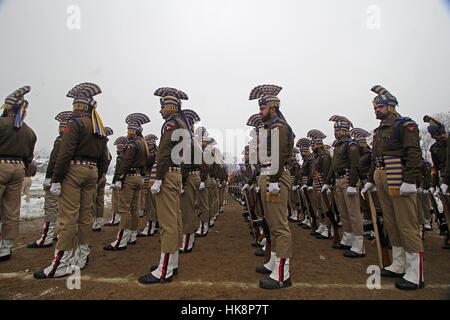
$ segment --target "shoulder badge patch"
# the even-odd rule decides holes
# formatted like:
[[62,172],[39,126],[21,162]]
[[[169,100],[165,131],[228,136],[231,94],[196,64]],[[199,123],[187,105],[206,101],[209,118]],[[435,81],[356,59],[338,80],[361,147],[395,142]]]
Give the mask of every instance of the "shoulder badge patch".
[[408,132],[412,132],[412,133],[416,131],[416,125],[412,123],[410,123],[406,125],[406,128]]
[[175,126],[172,122],[167,122],[169,123],[165,124],[164,128],[164,132],[167,132],[173,130]]

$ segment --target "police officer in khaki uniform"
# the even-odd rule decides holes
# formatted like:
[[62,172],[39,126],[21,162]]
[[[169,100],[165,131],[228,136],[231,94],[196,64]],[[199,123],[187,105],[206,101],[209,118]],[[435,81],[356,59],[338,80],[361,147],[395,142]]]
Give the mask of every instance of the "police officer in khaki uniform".
[[102,92],[96,84],[90,83],[83,83],[70,90],[67,96],[73,98],[73,117],[68,123],[63,135],[56,161],[50,191],[55,195],[60,196],[58,204],[58,222],[59,232],[54,259],[49,267],[34,273],[35,278],[41,279],[65,276],[72,273],[73,264],[82,269],[87,265],[90,251],[88,244],[88,237],[92,223],[92,216],[91,211],[93,194],[99,177],[107,171],[107,155],[106,136],[102,122],[96,110],[96,102],[92,97]]
[[[119,225],[120,221],[119,206],[118,189],[115,188],[115,184],[111,186],[112,192],[111,202],[112,208],[112,213],[111,220],[103,226],[115,226]],[[113,142],[117,149],[116,152],[116,168],[119,167],[123,157],[124,146],[128,144],[128,139],[124,136],[120,136]]]
[[264,148],[266,152],[260,152],[261,172],[259,183],[266,220],[269,227],[272,245],[270,262],[256,268],[257,272],[270,275],[267,279],[260,280],[259,287],[267,289],[277,289],[292,286],[289,270],[289,263],[292,256],[292,237],[287,215],[288,201],[288,195],[292,187],[291,179],[287,165],[289,164],[293,148],[295,136],[280,110],[280,101],[277,96],[282,88],[274,85],[262,85],[254,88],[250,94],[250,100],[258,99],[261,116],[267,130],[259,130],[259,145],[260,149]]
[[363,233],[363,223],[360,208],[359,194],[357,185],[359,181],[359,172],[360,160],[359,145],[354,139],[350,137],[350,129],[353,125],[348,119],[342,116],[331,116],[330,121],[335,121],[334,128],[334,133],[336,140],[331,166],[321,191],[329,191],[332,181],[335,181],[336,201],[340,215],[344,234],[340,244],[342,246],[350,247],[350,249],[344,252],[344,257],[356,258],[365,256],[365,251]]
[[108,251],[125,250],[128,244],[136,244],[139,213],[139,197],[142,187],[143,189],[146,162],[150,155],[147,144],[142,135],[142,125],[151,121],[145,114],[139,113],[134,113],[127,116],[125,121],[128,125],[128,133],[127,138],[128,142],[124,149],[123,157],[116,169],[113,179],[114,188],[118,189],[119,208],[119,212],[121,219],[116,239],[110,244],[105,246],[103,249]]
[[367,182],[362,190],[362,194],[376,187],[383,213],[384,221],[392,247],[392,264],[381,271],[381,276],[388,277],[396,277],[400,278],[396,283],[397,288],[405,290],[413,290],[423,286],[423,248],[417,216],[417,192],[416,183],[420,170],[421,152],[417,124],[409,118],[400,116],[396,111],[397,99],[389,92],[381,86],[374,86],[371,90],[378,94],[373,101],[374,108],[377,119],[381,120],[380,125],[374,132],[373,148],[374,152],[371,173]]
[[150,134],[145,136],[146,141],[148,146],[150,155],[146,163],[146,174],[144,180],[144,191],[145,203],[144,210],[148,217],[148,220],[145,227],[142,232],[138,233],[138,237],[142,237],[153,236],[157,231],[157,225],[158,221],[157,217],[156,202],[155,195],[151,193],[151,190],[150,190],[156,179],[157,164],[156,160],[157,154],[157,147],[156,142],[158,139],[154,134]]
[[307,186],[310,175],[312,164],[314,159],[311,153],[310,148],[312,143],[310,139],[306,138],[301,138],[296,142],[296,147],[299,148],[302,159],[302,163],[300,171],[300,176],[299,185],[300,189],[299,193],[303,203],[303,209],[302,207],[303,214],[303,218],[300,218],[299,226],[305,229],[311,229],[311,218],[309,215],[312,213],[313,209],[311,205],[307,200],[304,194],[303,190],[307,189]]
[[203,127],[198,127],[195,132],[195,138],[196,142],[201,144],[202,150],[202,155],[200,169],[200,180],[198,197],[197,199],[199,208],[199,225],[197,230],[194,235],[197,237],[206,237],[209,231],[210,215],[210,207],[212,204],[211,194],[210,191],[211,179],[209,175],[209,166],[206,162],[204,155],[208,154],[204,151],[208,146],[209,144],[213,145],[215,143],[214,139],[210,138],[207,130]]
[[312,147],[314,159],[313,160],[310,173],[310,177],[307,184],[308,188],[307,191],[310,196],[315,215],[319,224],[318,228],[310,233],[320,239],[328,239],[330,236],[331,230],[328,229],[326,222],[326,216],[327,208],[324,200],[322,196],[321,191],[324,181],[328,174],[331,163],[331,157],[323,141],[326,137],[324,133],[314,128],[307,133],[308,138],[312,139]]
[[[98,232],[102,231],[104,224],[104,203],[106,180],[106,172],[98,181],[93,197],[93,209],[92,213],[94,221],[92,228],[93,232]],[[109,127],[105,127],[105,133],[107,137],[113,135],[113,130]],[[107,158],[108,160],[107,167],[109,167],[112,157],[108,150]]]
[[[190,162],[186,163],[181,166],[182,179],[183,187],[183,191],[180,197],[180,201],[182,216],[183,233],[182,240],[182,244],[179,251],[181,253],[191,253],[194,245],[195,233],[199,223],[198,213],[195,205],[198,197],[200,184],[201,180],[200,175],[200,171],[202,152],[202,148],[197,142],[197,140],[192,139],[191,155]],[[201,120],[198,114],[194,110],[186,109],[182,111],[186,117],[190,130],[194,136],[194,124]]]
[[70,120],[73,115],[73,111],[62,111],[55,118],[59,123],[59,135],[55,140],[48,164],[43,187],[45,193],[44,204],[44,223],[41,237],[27,246],[29,248],[40,248],[51,247],[56,236],[56,227],[58,207],[58,197],[50,192],[51,180],[53,174],[57,156],[59,152],[59,148],[63,133],[68,121]]
[[34,131],[23,121],[28,107],[28,101],[24,99],[24,95],[30,91],[30,87],[26,86],[15,91],[6,97],[5,102],[2,107],[3,113],[0,119],[0,229],[0,261],[5,261],[11,258],[13,242],[18,235],[19,229],[20,209],[22,185],[25,173],[24,169],[32,162],[36,137]]
[[289,167],[292,183],[292,188],[289,194],[289,208],[290,212],[289,221],[296,223],[299,221],[299,212],[300,200],[297,195],[297,189],[299,188],[301,168],[299,163],[297,160],[297,156],[300,152],[298,148],[293,148],[293,150]]
[[151,189],[156,196],[156,203],[160,228],[161,255],[158,266],[153,266],[150,273],[140,277],[138,281],[143,284],[166,283],[171,281],[175,272],[176,275],[178,268],[178,258],[182,235],[182,223],[180,205],[180,195],[182,187],[182,178],[179,164],[183,164],[183,159],[172,159],[172,149],[182,143],[182,148],[191,148],[191,134],[186,120],[181,109],[181,100],[188,100],[188,96],[183,92],[174,88],[164,87],[156,90],[155,95],[160,96],[161,113],[165,121],[162,127],[159,147],[157,157],[157,175],[156,180]]
[[[449,146],[448,139],[449,141],[449,136],[444,125],[435,119],[425,115],[423,121],[430,123],[427,129],[431,136],[436,142],[430,147],[430,151],[433,163],[432,186],[431,192],[434,193],[435,189],[438,189],[440,182],[441,184],[441,191],[445,196],[448,192],[448,187],[449,183],[448,174],[449,170],[447,154]],[[444,249],[450,249],[450,234],[448,231],[446,242],[442,247]],[[447,223],[447,230],[450,220],[450,213],[444,207],[444,212]],[[449,201],[445,199],[441,199],[441,201]]]

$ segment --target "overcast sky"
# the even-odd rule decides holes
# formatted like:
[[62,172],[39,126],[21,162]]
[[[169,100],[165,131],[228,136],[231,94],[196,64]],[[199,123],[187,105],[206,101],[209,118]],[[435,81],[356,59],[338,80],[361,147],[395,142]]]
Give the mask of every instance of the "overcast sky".
[[[281,109],[299,138],[312,128],[323,130],[329,137],[326,141],[332,143],[332,123],[327,120],[334,114],[346,115],[356,126],[371,130],[377,126],[371,104],[374,94],[370,92],[371,85],[382,84],[399,99],[398,112],[413,118],[422,125],[422,115],[450,110],[450,1],[438,0],[338,0],[301,1],[297,0],[89,0],[0,0],[0,95],[1,99],[22,85],[30,85],[33,91],[26,96],[30,103],[27,121],[38,135],[37,149],[50,149],[57,132],[56,113],[71,109],[71,101],[65,94],[76,84],[86,81],[96,82],[104,92],[97,97],[98,111],[106,124],[116,131],[111,140],[126,133],[125,116],[133,112],[144,112],[150,117],[151,123],[144,126],[144,133],[159,133],[163,122],[159,113],[159,99],[152,94],[160,86],[172,86],[185,91],[190,97],[183,107],[196,109],[208,130],[247,129],[245,122],[250,115],[259,111],[257,102],[248,100],[249,91],[256,85],[269,83],[281,86]],[[80,11],[80,29],[74,29],[74,11],[68,12],[70,5],[77,5]],[[239,154],[244,144],[242,140],[237,147]],[[225,151],[236,153],[228,144]],[[218,143],[226,141],[217,135]]]

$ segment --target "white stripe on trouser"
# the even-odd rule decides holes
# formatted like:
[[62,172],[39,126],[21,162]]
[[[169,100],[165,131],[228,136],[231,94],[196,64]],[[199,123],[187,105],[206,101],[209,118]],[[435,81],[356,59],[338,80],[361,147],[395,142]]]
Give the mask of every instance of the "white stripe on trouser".
[[[287,280],[290,276],[289,271],[289,258],[280,258],[276,256],[275,257],[275,263],[271,275],[270,273],[270,278],[274,280],[279,282]],[[282,263],[285,265],[281,268],[280,269],[281,264]]]
[[406,262],[405,266],[406,272],[403,278],[408,281],[413,283],[417,285],[424,281],[423,274],[423,265],[422,254],[418,253],[411,253],[405,252],[406,260],[405,258]]
[[385,268],[385,269],[398,274],[404,273],[405,269],[406,259],[405,250],[401,247],[397,247],[393,246],[392,249],[392,264],[389,266]]

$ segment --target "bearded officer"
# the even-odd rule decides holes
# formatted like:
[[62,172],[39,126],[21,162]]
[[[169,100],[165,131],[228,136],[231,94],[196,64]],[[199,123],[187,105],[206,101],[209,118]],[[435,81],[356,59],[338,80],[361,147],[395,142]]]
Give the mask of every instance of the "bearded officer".
[[371,90],[377,94],[373,101],[374,108],[377,119],[381,120],[379,127],[374,132],[373,148],[374,152],[371,172],[361,194],[376,188],[383,213],[384,221],[392,247],[393,264],[381,270],[381,276],[401,278],[396,282],[396,287],[403,290],[413,290],[424,286],[423,273],[423,248],[417,215],[417,193],[416,182],[420,174],[420,164],[421,158],[420,139],[417,124],[409,118],[400,116],[396,110],[397,100],[391,93],[381,86],[374,86]]
[[[265,136],[260,133],[259,146],[266,149],[268,157],[261,157],[261,175],[259,181],[265,215],[269,227],[272,244],[271,255],[269,262],[262,266],[257,267],[256,272],[270,275],[267,279],[260,280],[259,287],[267,289],[277,289],[292,286],[289,270],[289,265],[292,254],[292,237],[287,215],[288,195],[292,187],[290,175],[287,166],[289,164],[293,148],[295,136],[280,110],[280,101],[277,96],[282,88],[274,85],[262,85],[254,88],[250,94],[250,100],[258,99],[262,120],[265,124]],[[278,147],[278,154],[272,151]]]

